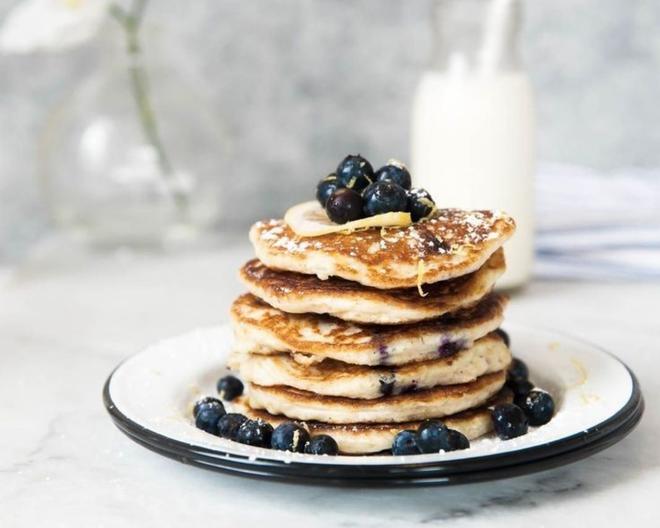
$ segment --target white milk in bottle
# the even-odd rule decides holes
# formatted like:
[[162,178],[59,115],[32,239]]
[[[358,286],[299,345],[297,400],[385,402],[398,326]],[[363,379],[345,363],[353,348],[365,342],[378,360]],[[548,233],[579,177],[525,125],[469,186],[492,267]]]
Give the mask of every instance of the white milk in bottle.
[[440,207],[456,207],[482,209],[501,209],[513,216],[517,223],[516,235],[506,244],[507,272],[497,285],[504,288],[521,287],[530,277],[533,259],[535,128],[533,93],[529,79],[519,63],[517,49],[521,0],[437,0],[435,15],[437,32],[434,68],[425,72],[419,83],[413,105],[411,146],[412,164],[415,185],[426,188]]

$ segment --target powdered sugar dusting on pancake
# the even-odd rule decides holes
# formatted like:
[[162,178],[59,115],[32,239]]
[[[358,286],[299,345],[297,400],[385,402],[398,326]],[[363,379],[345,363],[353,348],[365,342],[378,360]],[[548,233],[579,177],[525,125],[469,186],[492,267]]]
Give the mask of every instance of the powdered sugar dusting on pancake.
[[269,220],[256,223],[251,230],[250,237],[259,259],[269,267],[317,275],[323,279],[336,276],[377,288],[416,287],[419,261],[424,261],[424,283],[430,283],[464,275],[478,269],[515,231],[515,222],[506,213],[481,210],[439,209],[432,218],[405,227],[383,228],[370,228],[349,233],[333,233],[315,237],[300,237],[282,220]]
[[370,243],[366,247],[367,254],[376,254],[406,248],[415,253],[419,259],[438,254],[450,254],[467,245],[476,245],[498,236],[492,229],[497,220],[511,221],[504,213],[489,211],[468,211],[456,209],[441,209],[430,219],[402,228],[377,228],[349,234],[332,234],[314,238],[299,237],[281,220],[260,221],[256,225],[260,232],[259,236],[261,240],[269,242],[274,248],[283,248],[293,253],[305,251],[311,247],[315,249],[328,248],[342,249],[350,254],[365,250],[364,240],[369,239]]

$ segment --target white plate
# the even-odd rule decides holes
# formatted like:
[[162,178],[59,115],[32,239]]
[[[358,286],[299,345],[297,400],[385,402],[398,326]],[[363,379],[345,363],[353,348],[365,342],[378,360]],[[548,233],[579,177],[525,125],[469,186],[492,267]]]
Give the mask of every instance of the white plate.
[[231,330],[225,326],[202,329],[157,343],[125,361],[109,377],[104,390],[105,404],[119,428],[134,440],[163,455],[206,468],[264,477],[332,483],[352,481],[357,483],[442,484],[498,478],[536,471],[570,462],[607,447],[627,434],[641,418],[643,402],[639,388],[632,373],[621,361],[596,346],[553,332],[510,324],[505,327],[511,336],[513,353],[528,364],[532,381],[553,395],[558,409],[550,424],[530,429],[528,435],[504,442],[492,436],[473,441],[469,449],[450,453],[404,456],[313,456],[250,447],[213,436],[195,428],[191,411],[193,403],[202,396],[215,395],[215,381],[225,373],[224,364],[232,342]]

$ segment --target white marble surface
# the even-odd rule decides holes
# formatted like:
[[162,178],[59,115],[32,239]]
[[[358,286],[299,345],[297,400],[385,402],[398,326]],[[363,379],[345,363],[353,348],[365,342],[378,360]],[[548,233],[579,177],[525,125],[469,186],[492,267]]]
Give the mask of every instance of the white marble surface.
[[638,373],[648,406],[641,425],[623,442],[591,458],[560,469],[504,481],[448,488],[373,490],[337,489],[261,482],[207,472],[160,457],[131,442],[113,426],[101,403],[101,387],[110,370],[123,358],[158,338],[225,320],[230,299],[241,290],[234,271],[249,253],[246,246],[232,247],[222,252],[175,257],[119,257],[23,266],[0,284],[0,527],[45,526],[281,526],[409,526],[413,524],[504,527],[656,525],[660,484],[659,416],[654,404],[660,394],[656,379],[660,366],[658,308],[660,283],[536,283],[512,300],[509,319],[556,328],[598,343],[617,353]]

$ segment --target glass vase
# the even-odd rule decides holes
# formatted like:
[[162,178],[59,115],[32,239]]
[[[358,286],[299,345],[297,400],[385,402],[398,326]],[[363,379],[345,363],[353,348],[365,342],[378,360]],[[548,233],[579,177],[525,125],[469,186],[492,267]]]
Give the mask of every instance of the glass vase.
[[96,64],[93,70],[50,115],[42,139],[42,157],[44,190],[55,222],[64,231],[96,247],[141,246],[161,246],[178,242],[194,240],[217,224],[221,215],[221,168],[226,158],[226,137],[199,87],[148,40],[144,49],[127,49],[121,30],[109,21],[100,41]]

